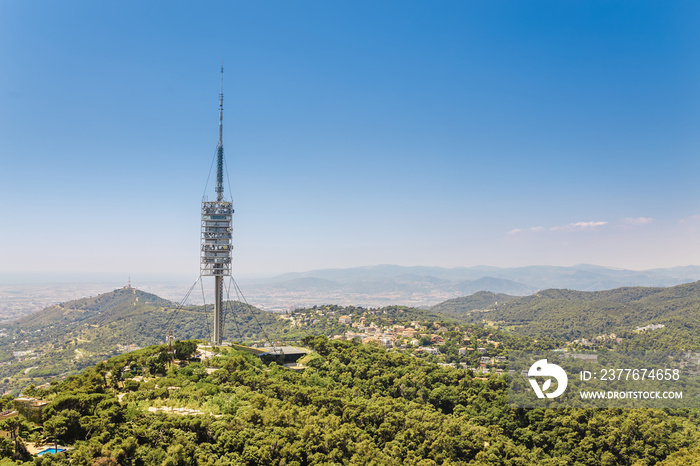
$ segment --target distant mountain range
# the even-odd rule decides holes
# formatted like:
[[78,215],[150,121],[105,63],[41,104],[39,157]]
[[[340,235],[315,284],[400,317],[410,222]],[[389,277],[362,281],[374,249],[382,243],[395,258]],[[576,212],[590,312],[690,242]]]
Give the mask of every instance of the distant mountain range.
[[[700,280],[700,267],[693,266],[637,271],[590,265],[580,265],[569,267],[547,266],[535,266],[512,268],[503,268],[484,266],[451,268],[433,267],[408,267],[392,265],[380,265],[342,269],[326,269],[297,273],[289,273],[266,279],[250,280],[245,282],[245,290],[255,297],[276,296],[290,304],[307,305],[332,302],[346,305],[383,306],[391,304],[401,304],[426,307],[455,297],[466,296],[482,291],[519,296],[531,295],[539,290],[552,288],[585,291],[597,291],[629,286],[665,287],[688,283]],[[263,308],[272,308],[261,302]]]
[[583,264],[569,267],[557,266],[533,266],[509,268],[482,266],[449,268],[416,266],[411,267],[392,265],[382,265],[341,269],[323,269],[297,273],[289,273],[276,276],[264,281],[276,283],[303,278],[318,278],[345,284],[374,282],[382,280],[393,280],[401,277],[426,278],[430,281],[449,282],[475,281],[490,278],[495,279],[492,284],[498,284],[500,280],[519,283],[524,287],[539,289],[554,288],[593,291],[624,286],[670,286],[700,280],[700,266],[689,266],[639,271]]

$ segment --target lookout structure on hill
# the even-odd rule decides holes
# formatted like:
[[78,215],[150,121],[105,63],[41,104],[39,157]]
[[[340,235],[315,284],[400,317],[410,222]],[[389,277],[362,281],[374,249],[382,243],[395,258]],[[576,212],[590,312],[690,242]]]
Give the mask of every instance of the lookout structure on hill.
[[203,196],[201,212],[201,247],[200,276],[214,276],[214,316],[213,343],[218,345],[222,344],[223,332],[223,284],[225,276],[231,276],[232,250],[232,218],[234,212],[231,201],[225,199],[223,178],[224,156],[222,136],[223,132],[223,65],[221,71],[221,85],[219,99],[219,113],[218,142],[216,152],[216,163],[217,167],[216,180],[216,201],[208,201]]

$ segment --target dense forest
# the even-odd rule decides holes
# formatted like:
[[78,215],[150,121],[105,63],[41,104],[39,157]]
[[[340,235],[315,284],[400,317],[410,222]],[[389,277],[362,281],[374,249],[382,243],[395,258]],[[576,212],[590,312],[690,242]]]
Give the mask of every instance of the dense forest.
[[[700,283],[668,288],[625,288],[601,292],[546,290],[523,299],[483,292],[424,310],[397,305],[373,309],[323,304],[277,316],[237,302],[227,303],[226,339],[239,343],[296,343],[314,351],[301,359],[304,370],[291,370],[283,365],[228,346],[210,349],[216,355],[208,359],[193,359],[197,341],[176,341],[174,354],[158,342],[170,326],[176,335],[208,340],[211,323],[203,306],[180,307],[159,297],[128,288],[51,307],[5,327],[0,342],[0,373],[4,386],[50,402],[33,422],[17,417],[0,422],[9,439],[0,436],[0,464],[143,465],[438,465],[700,465],[700,412],[693,409],[515,409],[508,402],[509,375],[500,359],[515,350],[579,349],[693,351],[700,347]],[[24,445],[66,445],[68,451],[31,458]],[[12,396],[0,398],[0,410],[13,408]]]
[[[377,345],[315,337],[303,342],[316,351],[303,359],[306,371],[291,371],[273,362],[267,365],[248,353],[227,348],[217,348],[218,356],[181,367],[173,364],[165,346],[154,346],[115,357],[47,389],[31,393],[52,401],[44,410],[43,426],[39,430],[22,421],[15,428],[20,438],[69,446],[69,451],[30,459],[8,440],[0,440],[3,464],[66,465],[310,465],[314,464],[383,465],[660,465],[667,466],[700,464],[698,413],[690,410],[553,409],[515,409],[507,406],[507,376],[476,377],[470,371],[438,366],[401,352],[389,351]],[[186,358],[196,345],[179,341],[177,357]],[[9,396],[1,401],[10,404]]]

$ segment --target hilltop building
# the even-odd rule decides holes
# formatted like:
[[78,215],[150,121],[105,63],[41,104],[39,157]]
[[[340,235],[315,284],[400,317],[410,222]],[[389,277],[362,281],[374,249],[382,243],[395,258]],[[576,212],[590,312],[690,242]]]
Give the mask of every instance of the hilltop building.
[[20,397],[14,399],[15,409],[27,419],[36,423],[41,423],[42,415],[44,407],[50,403],[49,401],[42,400],[30,397]]

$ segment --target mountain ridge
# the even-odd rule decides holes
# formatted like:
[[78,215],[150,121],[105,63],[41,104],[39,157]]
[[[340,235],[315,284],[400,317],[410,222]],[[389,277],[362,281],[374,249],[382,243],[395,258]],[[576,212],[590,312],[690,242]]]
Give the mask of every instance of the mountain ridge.
[[318,269],[302,272],[292,272],[253,281],[266,282],[275,282],[307,277],[322,278],[343,283],[355,281],[368,281],[400,275],[410,274],[440,278],[453,281],[466,280],[475,280],[489,276],[523,282],[533,287],[536,283],[555,282],[552,285],[538,286],[538,289],[553,288],[568,288],[585,290],[580,287],[562,286],[556,282],[581,281],[583,282],[606,277],[611,280],[633,282],[626,286],[650,286],[655,281],[666,282],[657,286],[669,286],[686,282],[700,280],[700,266],[693,265],[641,270],[635,270],[586,264],[580,264],[572,266],[549,266],[545,265],[535,266],[509,267],[481,266],[447,268],[434,266],[403,266],[388,264],[381,265],[343,268]]
[[540,334],[567,341],[592,338],[615,333],[619,336],[632,337],[636,329],[651,324],[660,324],[664,326],[645,337],[647,344],[662,344],[683,345],[695,349],[700,348],[700,314],[700,281],[669,287],[625,287],[600,291],[586,291],[547,289],[525,297],[509,297],[495,305],[495,298],[486,301],[487,308],[475,306],[467,297],[447,301],[431,308],[435,312],[442,306],[448,308],[451,314],[473,323],[491,322],[524,336],[536,337]]

